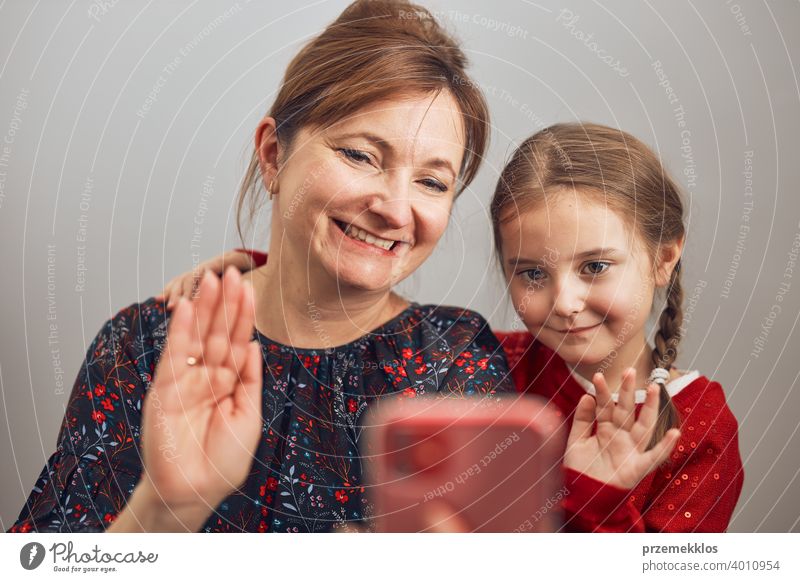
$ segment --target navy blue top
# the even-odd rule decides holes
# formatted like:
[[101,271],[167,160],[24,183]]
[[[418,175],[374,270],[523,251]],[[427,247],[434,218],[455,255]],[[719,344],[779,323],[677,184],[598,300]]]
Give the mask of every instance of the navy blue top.
[[[247,481],[216,508],[201,530],[207,532],[330,531],[352,520],[372,530],[372,506],[364,486],[359,450],[362,418],[369,407],[383,398],[412,398],[429,393],[482,396],[514,391],[504,354],[486,321],[477,313],[459,308],[412,303],[405,311],[372,332],[345,345],[327,349],[298,349],[271,341],[256,330],[254,336],[261,344],[264,363],[263,400],[263,432]],[[95,532],[105,530],[125,505],[142,472],[140,443],[141,407],[164,347],[169,316],[164,304],[151,299],[127,307],[106,322],[90,346],[71,393],[54,453],[50,456],[11,532]]]

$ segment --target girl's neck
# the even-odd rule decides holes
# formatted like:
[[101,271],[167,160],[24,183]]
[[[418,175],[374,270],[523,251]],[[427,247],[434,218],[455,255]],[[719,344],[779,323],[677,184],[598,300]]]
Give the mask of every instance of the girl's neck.
[[384,291],[371,293],[360,290],[349,291],[338,286],[335,282],[315,283],[315,278],[303,268],[289,266],[288,261],[280,261],[280,254],[271,254],[267,264],[246,274],[245,278],[250,280],[254,287],[256,318],[256,329],[265,336],[277,342],[299,348],[314,348],[323,349],[336,347],[358,339],[396,316],[409,306],[409,302],[392,292]]
[[590,381],[595,373],[602,372],[612,393],[618,392],[621,386],[624,371],[631,367],[636,369],[636,388],[639,389],[644,387],[653,368],[652,359],[652,351],[643,334],[640,337],[633,339],[620,346],[607,358],[600,363],[588,364],[567,365],[580,375]]

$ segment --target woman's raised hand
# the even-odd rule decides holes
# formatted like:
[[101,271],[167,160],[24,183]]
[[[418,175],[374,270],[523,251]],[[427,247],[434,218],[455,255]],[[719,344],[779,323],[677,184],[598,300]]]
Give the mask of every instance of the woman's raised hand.
[[152,499],[157,499],[168,510],[177,509],[184,515],[210,514],[219,503],[244,483],[250,470],[262,429],[261,395],[262,387],[262,356],[259,344],[250,340],[254,327],[254,299],[251,285],[242,281],[238,271],[230,266],[222,280],[208,272],[202,279],[197,300],[180,300],[171,316],[166,345],[144,403],[142,438],[145,470],[142,477]]
[[[593,381],[596,391],[596,400],[587,394],[582,397],[576,409],[564,459],[564,465],[599,480],[624,489],[632,489],[649,473],[669,457],[680,436],[680,430],[673,428],[650,450],[646,450],[653,433],[658,415],[659,387],[654,384],[648,386],[646,399],[637,419],[635,415],[635,397],[636,374],[634,369],[629,369],[624,374],[617,405],[615,404],[602,373],[595,374]],[[597,420],[597,432],[592,435],[593,423]]]

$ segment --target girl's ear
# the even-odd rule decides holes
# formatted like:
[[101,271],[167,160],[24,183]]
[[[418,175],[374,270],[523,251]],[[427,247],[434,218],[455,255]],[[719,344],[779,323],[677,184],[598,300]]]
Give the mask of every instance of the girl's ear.
[[659,260],[656,271],[655,282],[657,287],[663,287],[669,284],[673,272],[681,256],[685,238],[682,236],[674,241],[662,244],[659,250]]
[[276,123],[274,118],[267,116],[261,120],[255,134],[255,146],[258,153],[261,173],[266,188],[276,176],[278,172],[279,146],[277,138]]

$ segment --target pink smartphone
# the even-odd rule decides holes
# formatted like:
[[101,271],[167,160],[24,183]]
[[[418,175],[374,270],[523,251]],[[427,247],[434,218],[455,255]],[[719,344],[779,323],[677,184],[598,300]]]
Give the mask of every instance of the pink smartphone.
[[565,443],[561,418],[554,408],[538,397],[523,395],[504,395],[496,398],[463,398],[427,397],[376,403],[366,420],[366,437],[362,451],[377,530],[384,532],[428,532],[430,525],[425,513],[434,501],[439,502],[472,532],[555,532],[561,524],[560,501],[564,494],[561,465]]

